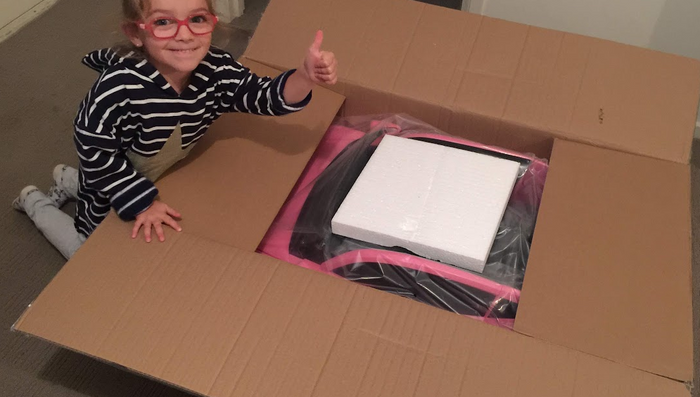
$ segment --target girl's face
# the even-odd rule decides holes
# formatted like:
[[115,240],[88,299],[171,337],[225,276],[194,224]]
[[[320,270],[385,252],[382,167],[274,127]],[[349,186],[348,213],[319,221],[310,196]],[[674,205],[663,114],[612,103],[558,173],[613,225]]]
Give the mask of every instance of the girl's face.
[[[191,29],[198,33],[207,31],[207,24],[211,22],[210,11],[206,0],[151,0],[143,21],[147,29],[140,29],[129,37],[135,46],[143,46],[148,59],[159,71],[167,79],[171,77],[181,78],[188,75],[196,68],[206,55],[211,44],[212,32],[197,35],[186,26],[177,26],[177,20],[187,21]],[[163,38],[161,37],[174,36],[175,37]]]

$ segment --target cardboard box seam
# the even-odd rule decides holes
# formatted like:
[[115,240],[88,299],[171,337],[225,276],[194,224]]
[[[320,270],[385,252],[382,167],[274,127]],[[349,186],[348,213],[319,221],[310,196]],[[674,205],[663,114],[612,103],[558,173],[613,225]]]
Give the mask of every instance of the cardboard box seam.
[[340,322],[339,327],[336,331],[333,341],[330,346],[330,347],[315,381],[312,390],[311,388],[310,396],[314,396],[315,392],[324,373],[327,367],[339,337],[346,324],[352,303],[356,298],[359,290],[359,285],[353,284],[353,289],[352,296],[350,299],[350,303],[347,308],[343,316],[343,318]]
[[[126,305],[124,305],[124,308],[117,318],[116,322],[114,322],[107,333],[105,334],[104,339],[99,342],[96,350],[99,354],[107,340],[111,337],[113,333],[116,329],[124,315],[127,312],[141,292],[160,265],[164,263],[168,253],[176,246],[177,241],[179,241],[182,235],[180,231],[172,236],[169,245],[161,257],[159,258],[158,263],[151,271],[148,275],[141,280],[141,285],[136,289]],[[116,212],[112,212],[112,217],[116,216]]]
[[408,44],[403,52],[401,56],[400,65],[396,73],[393,77],[393,81],[391,83],[391,93],[395,93],[396,89],[396,85],[399,77],[404,67],[406,62],[406,58],[411,47],[411,43],[413,43],[415,39],[418,28],[425,14],[426,4],[420,2],[421,9],[420,14],[412,30],[412,34]]
[[[541,28],[528,25],[526,34],[518,61],[518,64],[512,77],[508,95],[501,115],[501,119],[506,119],[506,113],[513,97],[513,90],[514,86],[517,81],[535,82],[542,85],[543,81],[525,80],[526,79],[519,80],[518,77],[522,71],[524,55],[530,38],[532,33],[533,29],[543,29]],[[563,50],[563,45],[566,34],[561,34],[558,41],[557,53],[556,60],[549,71],[548,75],[551,75],[556,67],[561,58],[561,54]],[[572,118],[573,114],[573,108],[572,112],[569,116],[569,122]],[[580,90],[580,83],[579,88]]]
[[[368,25],[371,22],[379,7],[380,2],[373,2],[374,6],[366,19]],[[348,65],[346,69],[345,75],[349,76],[356,59],[357,53],[358,52],[354,52],[352,59],[348,60]],[[368,29],[362,29],[362,35],[355,41],[355,45],[358,46],[363,42],[367,34]],[[339,82],[341,79],[340,74],[338,78]]]
[[[293,313],[289,318],[284,326],[284,330],[281,334],[285,336],[296,315],[303,302],[303,297],[305,296],[311,285],[311,279],[305,281],[306,283],[294,308]],[[271,364],[273,359],[277,354],[282,344],[282,338],[280,338],[265,367],[267,369]],[[221,374],[221,371],[215,379],[211,388],[207,391],[207,395],[210,396],[214,386],[215,386],[218,379]],[[231,358],[231,354],[235,348],[238,341],[238,339],[229,353],[228,352],[226,363]],[[260,300],[258,300],[251,311],[251,315],[256,312]],[[274,274],[270,277],[269,281],[273,279],[281,264],[277,263]],[[262,298],[269,285],[269,282],[262,291],[260,297]],[[239,334],[242,335],[250,322],[248,321]],[[220,369],[223,370],[224,366]]]
[[574,117],[580,101],[582,88],[591,63],[591,54],[593,53],[593,49],[597,42],[593,42],[590,47],[587,48],[585,62],[578,84],[576,89],[574,102],[569,115],[567,124],[566,125],[566,133],[572,133],[572,125],[574,121]]
[[[469,54],[465,57],[463,69],[460,69],[459,61],[455,64],[450,80],[450,82],[454,81],[457,76],[460,80],[455,85],[457,88],[453,97],[448,98],[449,90],[446,90],[440,105],[447,105],[451,108],[454,104],[460,88],[462,85],[471,60],[474,52],[474,46],[482,32],[484,21],[487,17],[480,15],[478,17],[478,25],[474,39],[470,44],[469,49]],[[461,32],[460,39],[460,44],[463,39],[464,32]]]
[[504,120],[506,112],[508,109],[508,104],[510,103],[513,96],[513,89],[517,79],[518,72],[521,68],[523,64],[523,58],[532,29],[532,25],[526,25],[527,27],[525,35],[522,46],[519,53],[518,58],[517,64],[513,73],[510,79],[510,84],[508,89],[508,93],[505,99],[503,107],[500,114],[500,120]]
[[[269,277],[266,281],[264,287],[260,289],[260,291],[255,303],[252,307],[245,321],[245,325],[240,330],[235,340],[231,345],[231,347],[225,357],[226,357],[219,369],[219,372],[213,377],[211,385],[207,389],[207,393],[201,395],[206,396],[211,395],[211,392],[216,385],[217,381],[219,380],[225,366],[231,357],[231,355],[238,343],[241,337],[250,323],[251,318],[258,308],[261,301],[271,282],[278,273],[281,264],[278,260],[273,270]],[[194,235],[196,237],[203,240],[211,242],[215,244],[224,246],[236,252],[236,251],[247,252],[247,251],[214,239],[202,236]],[[229,263],[233,261],[235,258],[230,258]],[[262,255],[259,252],[255,254]]]

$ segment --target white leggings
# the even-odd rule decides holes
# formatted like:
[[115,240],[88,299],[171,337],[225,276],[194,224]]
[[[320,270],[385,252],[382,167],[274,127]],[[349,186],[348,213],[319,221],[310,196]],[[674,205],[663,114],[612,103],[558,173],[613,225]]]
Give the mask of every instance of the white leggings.
[[[87,239],[74,228],[74,219],[57,207],[56,204],[43,193],[39,191],[35,191],[27,196],[24,202],[24,208],[27,214],[41,232],[58,250],[66,259],[70,259],[73,255]],[[75,177],[75,183],[67,183],[66,186],[77,186],[77,172],[75,173],[66,173],[63,177]],[[75,197],[78,192],[69,192]]]

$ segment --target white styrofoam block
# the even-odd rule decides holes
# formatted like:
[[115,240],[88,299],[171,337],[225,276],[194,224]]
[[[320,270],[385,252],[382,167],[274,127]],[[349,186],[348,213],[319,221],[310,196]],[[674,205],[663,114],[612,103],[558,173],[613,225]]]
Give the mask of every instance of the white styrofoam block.
[[519,163],[446,146],[387,135],[383,139],[332,219],[332,233],[389,247],[395,246],[402,247],[422,256],[482,273],[519,170]]

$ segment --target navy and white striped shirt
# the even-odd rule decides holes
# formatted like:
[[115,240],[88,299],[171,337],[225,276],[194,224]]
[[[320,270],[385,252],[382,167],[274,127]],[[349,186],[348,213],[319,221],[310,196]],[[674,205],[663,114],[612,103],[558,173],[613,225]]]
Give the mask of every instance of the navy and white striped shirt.
[[183,150],[197,142],[216,119],[226,112],[243,112],[261,115],[282,115],[301,110],[311,99],[311,93],[299,104],[286,104],[282,95],[286,81],[295,70],[288,71],[275,78],[259,77],[236,61],[225,51],[212,47],[192,74],[190,85],[179,95],[150,63],[142,59],[120,56],[109,48],[89,53],[82,63],[102,73],[81,104],[74,123],[75,129],[74,138],[79,158],[79,190],[75,222],[76,230],[87,237],[107,215],[112,206],[122,220],[130,220],[150,206],[158,193],[154,183],[141,175],[133,168],[126,155],[129,150],[146,157],[153,156],[159,152],[177,125],[181,126]]

